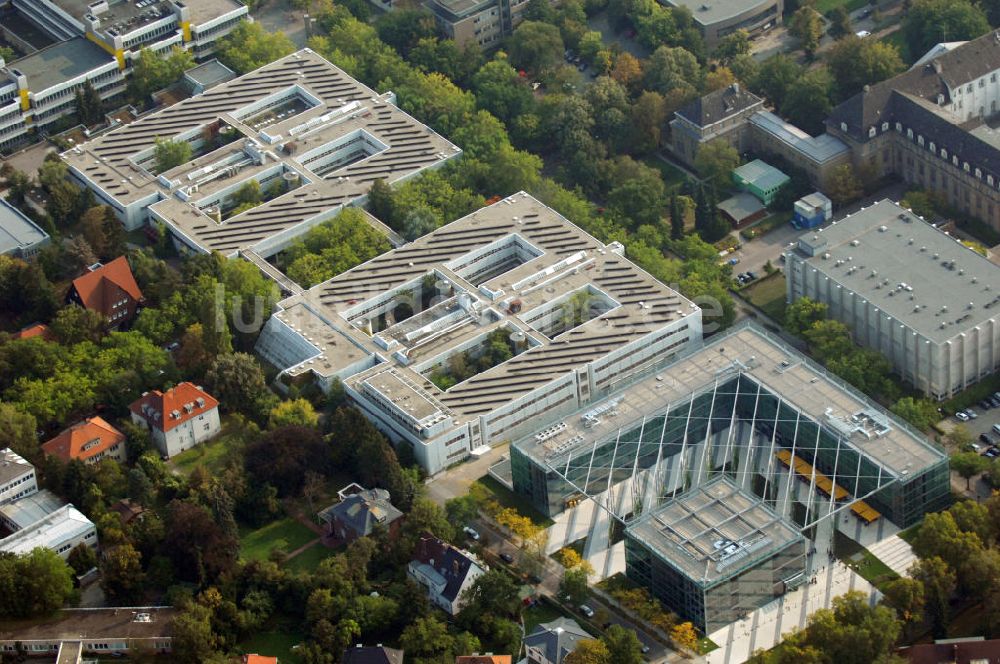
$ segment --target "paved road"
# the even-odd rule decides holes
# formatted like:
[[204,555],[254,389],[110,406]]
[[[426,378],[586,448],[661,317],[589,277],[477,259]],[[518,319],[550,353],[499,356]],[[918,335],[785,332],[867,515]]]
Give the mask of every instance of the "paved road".
[[301,48],[305,46],[307,40],[302,10],[293,9],[287,0],[266,0],[257,7],[253,13],[254,20],[260,23],[270,33],[283,32],[295,45]]
[[[751,45],[751,53],[756,60],[761,61],[779,53],[795,53],[800,60],[805,58],[799,47],[798,40],[788,33],[786,16],[786,24],[778,26],[754,39]],[[877,26],[871,16],[863,17],[863,14],[872,8],[866,6],[851,13],[851,28],[855,33],[864,30],[872,33],[871,39],[880,39],[899,29],[898,20],[902,7],[899,2],[883,4],[880,8],[883,16],[882,27]],[[821,53],[831,47],[836,41],[824,33],[817,53]],[[824,30],[829,29],[829,22],[824,19]],[[818,58],[812,66],[816,66],[820,63]]]
[[[680,661],[680,656],[665,646],[654,637],[639,626],[615,613],[596,597],[591,597],[586,603],[598,614],[594,619],[601,618],[609,624],[617,624],[630,631],[634,632],[644,646],[649,648],[649,652],[645,655],[649,661],[655,664],[671,661]],[[521,560],[522,552],[515,544],[505,538],[504,534],[485,519],[479,519],[476,524],[476,529],[484,536],[487,543],[485,548],[496,555],[507,553],[514,557],[515,566]],[[559,585],[563,571],[563,567],[547,556],[544,568],[539,578],[541,582],[535,586],[538,593],[547,595],[558,602]],[[567,607],[574,611],[576,607]]]
[[[775,267],[781,267],[780,256],[789,244],[796,241],[805,231],[794,229],[790,223],[773,230],[749,242],[745,241],[736,231],[732,233],[737,240],[743,242],[742,247],[725,258],[737,257],[740,262],[732,268],[734,275],[747,271],[754,271],[759,277],[763,275],[763,266],[769,259]],[[867,207],[878,201],[885,199],[897,201],[902,197],[907,188],[903,183],[897,183],[884,188],[872,195],[836,211],[833,220],[839,220],[857,211],[862,207]]]
[[444,505],[446,501],[452,498],[466,495],[473,482],[487,474],[488,468],[509,452],[509,445],[500,445],[479,458],[470,459],[452,468],[439,473],[426,482],[427,496],[439,505]]

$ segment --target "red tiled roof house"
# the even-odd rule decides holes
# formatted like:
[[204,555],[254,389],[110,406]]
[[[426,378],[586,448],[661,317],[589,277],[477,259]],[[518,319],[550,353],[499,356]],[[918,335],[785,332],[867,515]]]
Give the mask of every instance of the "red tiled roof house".
[[145,394],[130,405],[132,421],[150,430],[152,438],[164,456],[170,457],[201,443],[219,433],[221,426],[218,410],[218,401],[205,391],[189,382],[184,382],[165,392],[157,390]]
[[126,258],[121,256],[104,265],[98,264],[91,267],[87,273],[74,280],[67,295],[67,301],[100,313],[108,320],[108,329],[117,329],[128,326],[136,316],[138,307],[143,298]]
[[54,341],[55,337],[47,325],[40,323],[34,323],[11,335],[11,340],[22,340],[37,337],[41,337],[47,341]]
[[87,464],[93,464],[109,457],[123,464],[126,459],[126,436],[101,417],[92,417],[76,423],[42,445],[42,449],[47,455],[59,458],[66,463],[76,458]]

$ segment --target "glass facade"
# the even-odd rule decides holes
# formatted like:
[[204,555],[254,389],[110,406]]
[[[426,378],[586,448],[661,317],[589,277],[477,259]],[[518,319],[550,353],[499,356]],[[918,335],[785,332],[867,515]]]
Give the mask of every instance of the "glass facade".
[[[917,472],[894,476],[828,426],[822,426],[746,374],[738,374],[639,422],[624,426],[620,434],[551,458],[539,458],[530,441],[513,446],[511,456],[514,490],[530,499],[536,508],[552,517],[586,496],[594,496],[633,477],[644,495],[654,495],[655,505],[698,482],[708,473],[743,474],[750,470],[754,492],[774,507],[774,473],[785,469],[772,454],[783,447],[827,475],[850,494],[846,501],[872,493],[865,501],[903,529],[919,521],[926,512],[944,508],[950,500],[947,458]],[[626,520],[637,517],[643,506],[637,503],[619,515]],[[800,526],[816,518],[807,509],[801,516]],[[732,427],[738,427],[737,435],[729,436]]]
[[736,621],[799,585],[805,580],[807,559],[807,541],[803,538],[791,543],[763,560],[756,560],[734,571],[727,577],[706,585],[693,579],[662,558],[649,546],[633,537],[626,531],[625,547],[627,577],[649,589],[651,593],[682,618],[688,620],[707,633]]

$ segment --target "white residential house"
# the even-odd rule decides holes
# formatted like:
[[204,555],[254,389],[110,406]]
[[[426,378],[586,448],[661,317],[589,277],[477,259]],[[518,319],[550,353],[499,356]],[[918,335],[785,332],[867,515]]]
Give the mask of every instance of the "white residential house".
[[10,449],[0,450],[0,505],[14,501],[37,492],[38,488],[35,470],[32,464]]
[[465,604],[462,595],[486,569],[474,555],[429,534],[424,534],[418,544],[414,557],[409,563],[407,571],[408,577],[426,588],[431,602],[451,615],[456,615]]
[[132,421],[150,430],[152,439],[164,456],[171,457],[209,439],[219,433],[221,426],[217,400],[201,388],[189,382],[184,382],[165,392],[157,390],[145,394],[130,405]]

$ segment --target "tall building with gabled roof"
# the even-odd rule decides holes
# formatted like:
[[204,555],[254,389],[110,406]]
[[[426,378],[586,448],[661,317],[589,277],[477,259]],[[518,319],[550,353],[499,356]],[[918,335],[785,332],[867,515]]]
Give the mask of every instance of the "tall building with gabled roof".
[[219,433],[221,425],[218,409],[218,401],[200,387],[188,382],[183,382],[164,392],[156,390],[144,394],[129,406],[133,422],[150,430],[152,438],[163,455],[170,457],[205,441]]
[[101,314],[107,319],[109,330],[128,326],[136,315],[143,296],[127,260],[123,255],[105,264],[98,263],[90,267],[84,275],[74,279],[67,295],[68,301]]
[[854,166],[876,177],[896,175],[909,185],[929,190],[940,196],[953,208],[983,221],[1000,231],[1000,136],[994,128],[994,120],[1000,112],[1000,31],[995,30],[964,44],[935,49],[907,71],[865,88],[833,109],[826,121],[828,133],[849,145]]

